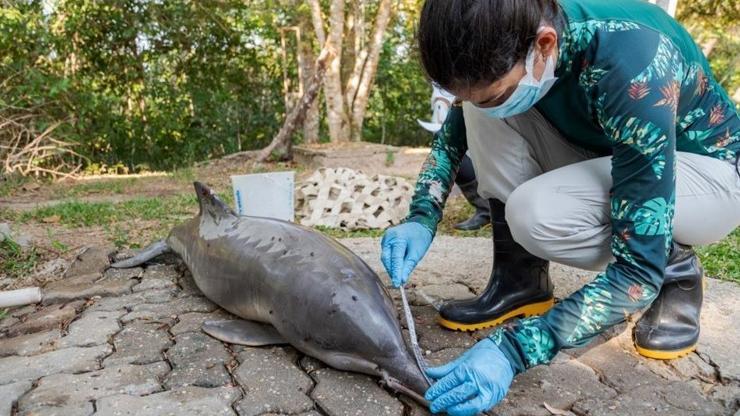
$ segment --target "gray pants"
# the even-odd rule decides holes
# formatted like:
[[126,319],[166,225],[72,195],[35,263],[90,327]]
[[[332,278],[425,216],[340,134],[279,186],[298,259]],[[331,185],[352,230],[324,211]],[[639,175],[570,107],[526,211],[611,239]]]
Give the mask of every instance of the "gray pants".
[[[501,120],[490,118],[466,101],[463,106],[470,153],[479,184],[478,193],[485,198],[496,198],[506,203],[506,217],[515,240],[531,253],[545,259],[588,270],[603,270],[613,259],[610,248],[609,190],[612,184],[610,157],[601,157],[567,142],[535,108],[521,115]],[[676,176],[676,202],[673,237],[677,242],[688,245],[708,244],[724,238],[740,224],[740,180],[733,164],[706,156],[677,151]]]

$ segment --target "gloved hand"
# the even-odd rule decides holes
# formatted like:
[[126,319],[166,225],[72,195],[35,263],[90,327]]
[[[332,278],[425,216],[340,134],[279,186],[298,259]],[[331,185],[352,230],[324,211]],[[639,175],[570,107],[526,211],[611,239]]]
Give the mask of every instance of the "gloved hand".
[[427,390],[424,398],[430,402],[430,409],[432,413],[446,412],[451,416],[472,416],[489,409],[501,401],[507,393],[514,376],[512,368],[509,361],[497,345],[491,340],[487,338],[476,344],[456,360],[440,367],[431,368],[427,370],[427,376],[439,380]]
[[394,287],[400,287],[406,283],[411,273],[417,264],[422,258],[431,244],[433,237],[431,231],[419,223],[413,222],[408,222],[389,228],[384,234],[381,243],[381,260],[390,277]]

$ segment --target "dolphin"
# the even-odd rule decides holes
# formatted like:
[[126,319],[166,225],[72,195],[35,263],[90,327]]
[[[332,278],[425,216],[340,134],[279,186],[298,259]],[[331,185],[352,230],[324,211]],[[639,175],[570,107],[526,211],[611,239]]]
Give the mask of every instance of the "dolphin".
[[425,404],[422,396],[429,386],[405,343],[394,305],[387,290],[376,273],[359,257],[337,241],[314,230],[294,223],[263,217],[238,216],[205,185],[194,182],[201,211],[197,216],[173,228],[167,238],[153,244],[131,258],[112,264],[114,268],[135,267],[165,252],[173,252],[180,256],[190,271],[197,286],[207,298],[243,320],[208,322],[202,328],[207,334],[226,342],[255,346],[287,343],[337,369],[358,372],[380,377],[389,387]]

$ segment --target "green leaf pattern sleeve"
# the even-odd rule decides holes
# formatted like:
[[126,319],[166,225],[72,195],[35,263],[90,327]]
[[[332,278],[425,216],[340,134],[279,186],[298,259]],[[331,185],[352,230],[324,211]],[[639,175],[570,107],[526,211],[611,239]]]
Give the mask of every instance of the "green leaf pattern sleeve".
[[583,346],[608,328],[625,320],[627,316],[650,305],[660,289],[672,239],[672,222],[674,210],[676,131],[676,116],[681,84],[685,74],[683,59],[671,42],[658,33],[644,28],[640,36],[647,48],[624,48],[624,40],[617,32],[600,38],[598,51],[587,52],[579,82],[586,93],[594,114],[612,144],[612,187],[610,191],[612,240],[611,250],[615,260],[591,282],[560,302],[543,317],[524,319],[499,329],[492,334],[492,339],[499,344],[510,359],[516,372],[550,361],[560,349]]
[[433,235],[436,233],[437,225],[442,218],[442,214],[447,197],[451,189],[461,161],[467,149],[466,133],[463,115],[462,107],[458,105],[453,105],[448,113],[447,117],[440,130],[435,133],[430,153],[425,161],[417,181],[414,195],[411,202],[409,215],[406,220],[420,223],[431,231]]

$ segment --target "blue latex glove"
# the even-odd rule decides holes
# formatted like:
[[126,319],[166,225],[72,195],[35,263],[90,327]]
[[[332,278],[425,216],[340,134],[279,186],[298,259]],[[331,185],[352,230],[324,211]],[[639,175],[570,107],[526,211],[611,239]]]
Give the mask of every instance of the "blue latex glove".
[[486,338],[475,345],[456,360],[440,367],[429,368],[426,374],[437,381],[427,390],[425,397],[430,403],[430,410],[434,413],[446,412],[451,416],[473,416],[498,404],[507,394],[514,375],[509,361],[497,345],[491,340]]
[[400,287],[406,283],[411,273],[417,264],[423,257],[431,244],[433,237],[431,231],[419,223],[413,222],[408,222],[389,228],[384,234],[381,243],[381,260],[390,277],[394,287]]

